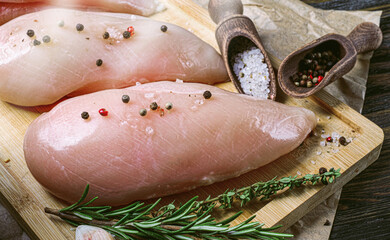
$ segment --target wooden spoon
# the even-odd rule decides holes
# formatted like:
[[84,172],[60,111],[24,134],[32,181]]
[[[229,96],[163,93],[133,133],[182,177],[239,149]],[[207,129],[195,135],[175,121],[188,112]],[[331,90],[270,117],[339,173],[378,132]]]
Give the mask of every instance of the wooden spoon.
[[261,42],[256,28],[253,22],[247,17],[243,15],[243,6],[240,0],[210,0],[208,8],[210,15],[214,22],[218,24],[216,31],[216,37],[222,56],[230,78],[234,84],[239,93],[244,93],[241,86],[240,82],[235,74],[233,70],[234,58],[235,55],[248,49],[254,46],[260,49],[260,50],[264,56],[264,60],[268,67],[270,81],[268,98],[275,101],[276,93],[276,80],[274,70]]
[[[374,24],[369,22],[365,22],[358,25],[347,37],[337,34],[328,34],[304,46],[288,55],[282,62],[279,68],[278,77],[279,87],[288,95],[298,98],[302,98],[310,96],[334,81],[340,78],[351,70],[355,65],[357,58],[357,54],[375,50],[380,46],[383,38],[380,28]],[[304,59],[305,55],[311,52],[318,47],[340,52],[340,59],[328,72],[328,73],[319,84],[309,88],[295,86],[293,82],[288,78],[298,72],[299,62]]]

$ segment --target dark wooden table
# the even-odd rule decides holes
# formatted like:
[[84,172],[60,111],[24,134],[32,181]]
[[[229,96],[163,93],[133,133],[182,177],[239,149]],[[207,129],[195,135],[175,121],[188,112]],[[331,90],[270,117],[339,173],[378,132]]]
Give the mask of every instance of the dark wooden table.
[[384,240],[390,239],[390,0],[305,0],[303,1],[315,7],[323,9],[346,10],[383,10],[380,25],[384,38],[383,42],[379,49],[375,51],[371,61],[367,87],[366,97],[363,110],[363,115],[370,119],[382,128],[385,133],[385,139],[379,159],[373,164],[347,184],[343,189],[337,212],[331,234],[330,239],[351,239],[355,240],[370,239],[368,240],[379,239]]

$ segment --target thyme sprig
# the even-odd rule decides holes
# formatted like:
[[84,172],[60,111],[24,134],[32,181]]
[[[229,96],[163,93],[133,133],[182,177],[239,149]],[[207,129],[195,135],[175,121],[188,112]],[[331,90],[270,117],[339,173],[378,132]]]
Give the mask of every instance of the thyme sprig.
[[336,170],[332,169],[320,174],[308,174],[301,178],[293,177],[284,177],[278,180],[275,178],[266,182],[259,182],[252,185],[235,190],[228,190],[224,193],[214,198],[209,197],[200,202],[196,196],[185,203],[176,207],[173,202],[158,209],[156,207],[160,200],[150,204],[138,201],[120,209],[112,210],[112,206],[90,206],[98,198],[96,197],[83,204],[89,190],[89,184],[85,189],[80,199],[74,204],[60,210],[45,208],[45,212],[58,216],[74,226],[83,225],[89,225],[101,227],[121,239],[182,239],[186,240],[197,239],[208,239],[212,240],[225,239],[251,239],[280,240],[292,237],[294,235],[272,232],[282,226],[277,226],[270,228],[264,228],[264,224],[257,222],[253,222],[254,216],[235,226],[231,226],[232,221],[241,215],[242,210],[227,219],[218,221],[210,214],[217,205],[224,209],[232,207],[233,202],[240,201],[242,206],[254,199],[265,200],[278,193],[277,192],[286,188],[292,189],[310,183],[314,185],[320,182],[324,184],[332,183],[340,174],[340,169]]

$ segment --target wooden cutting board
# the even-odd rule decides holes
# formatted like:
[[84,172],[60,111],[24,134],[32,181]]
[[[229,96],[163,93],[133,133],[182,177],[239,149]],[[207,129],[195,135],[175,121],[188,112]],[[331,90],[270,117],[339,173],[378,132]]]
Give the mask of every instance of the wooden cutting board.
[[[202,198],[210,195],[214,196],[223,192],[228,188],[236,188],[248,185],[259,181],[265,181],[277,176],[292,176],[310,173],[317,173],[320,167],[332,168],[341,168],[343,174],[335,183],[327,186],[311,186],[298,190],[281,193],[278,197],[266,202],[254,202],[245,207],[243,216],[237,222],[254,214],[258,217],[254,220],[264,222],[268,227],[283,223],[283,229],[287,228],[353,178],[378,158],[384,137],[383,131],[373,123],[346,105],[324,92],[320,92],[313,97],[299,100],[284,96],[279,92],[279,101],[289,105],[300,106],[312,110],[317,116],[319,121],[314,136],[309,137],[299,148],[266,166],[234,179],[204,187],[186,193],[164,198],[164,202],[177,201],[185,201],[197,194]],[[74,232],[70,226],[54,217],[48,216],[43,211],[44,207],[61,208],[66,205],[46,192],[30,174],[24,161],[23,150],[23,137],[28,125],[46,108],[36,108],[32,111],[0,101],[0,200],[12,213],[32,239],[74,239]],[[189,0],[164,0],[168,9],[162,13],[153,16],[154,19],[170,22],[181,26],[191,31],[213,46],[217,47],[214,37],[215,24],[210,19],[207,12]],[[321,136],[323,130],[327,134],[337,133],[353,140],[349,145],[340,147],[332,146],[321,146],[320,142],[324,140]],[[233,211],[217,211],[217,217],[228,217]],[[227,83],[218,86],[234,91],[233,84]],[[270,55],[275,68],[279,67],[280,61]]]

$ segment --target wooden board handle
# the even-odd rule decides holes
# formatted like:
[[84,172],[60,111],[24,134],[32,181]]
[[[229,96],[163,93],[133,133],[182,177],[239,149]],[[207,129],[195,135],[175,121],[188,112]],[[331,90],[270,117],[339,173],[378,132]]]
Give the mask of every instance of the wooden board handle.
[[360,24],[356,27],[354,29],[347,37],[350,41],[351,40],[355,47],[358,53],[362,53],[375,50],[376,49],[381,45],[383,37],[381,30],[376,24],[369,22],[365,22]]
[[238,15],[236,14],[242,15],[243,13],[243,6],[241,0],[227,0],[229,1],[223,0],[210,0],[209,3],[208,7],[209,13],[214,22],[217,24],[221,23],[223,20],[233,15]]

